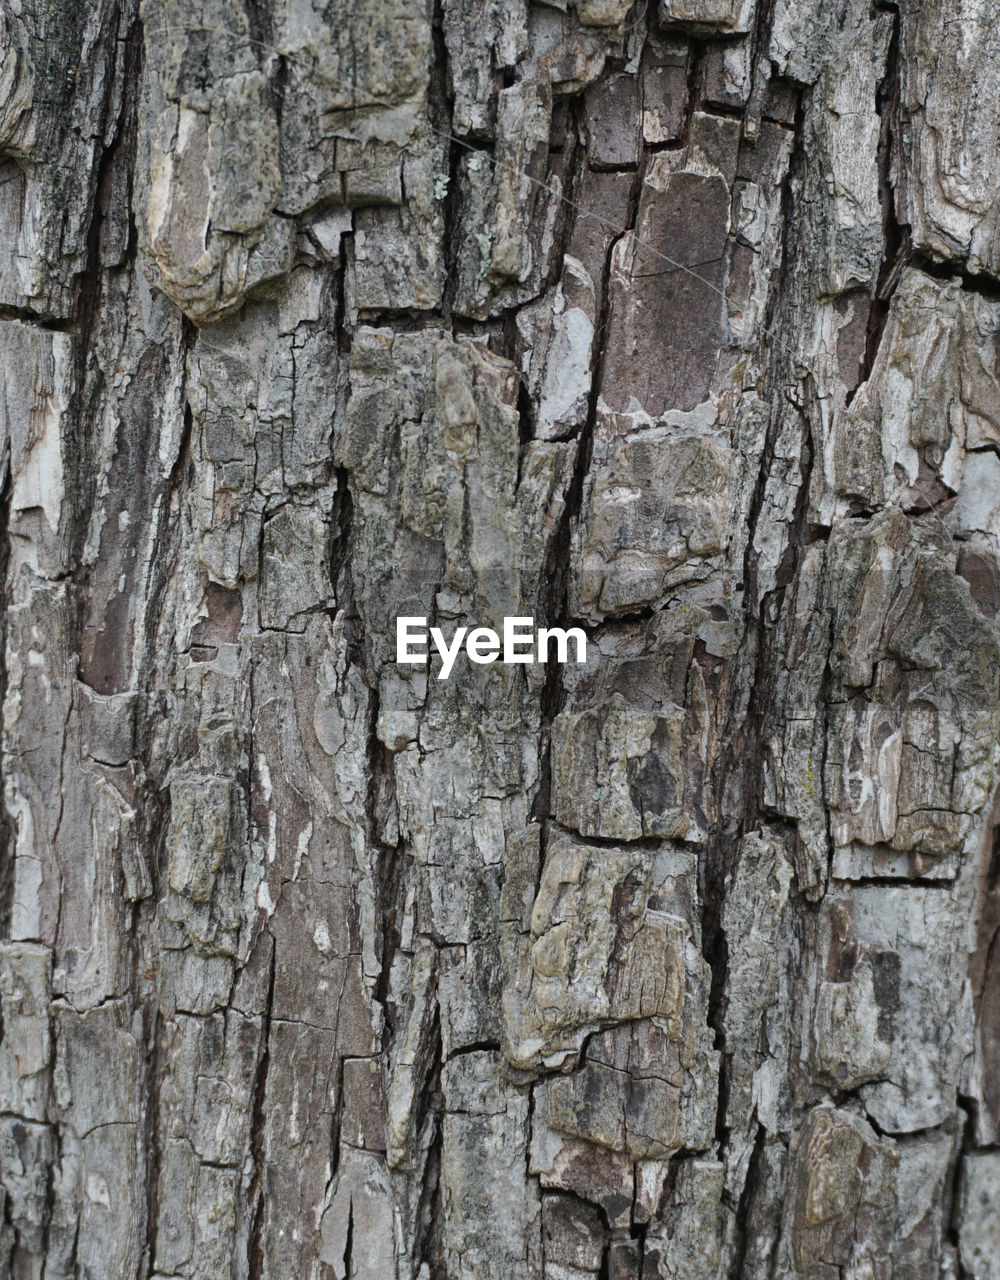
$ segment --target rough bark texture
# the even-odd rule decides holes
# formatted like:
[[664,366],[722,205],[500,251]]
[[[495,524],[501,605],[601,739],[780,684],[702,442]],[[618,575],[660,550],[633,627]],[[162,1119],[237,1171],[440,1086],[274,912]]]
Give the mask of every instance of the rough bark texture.
[[[0,17],[0,424],[3,430],[3,872],[0,878],[0,1275],[15,1280],[723,1280],[997,1280],[1000,1265],[1000,805],[1000,21],[985,0],[318,0],[1,0]],[[393,628],[399,615],[426,615],[447,630],[520,616],[588,629],[587,665],[396,667]]]

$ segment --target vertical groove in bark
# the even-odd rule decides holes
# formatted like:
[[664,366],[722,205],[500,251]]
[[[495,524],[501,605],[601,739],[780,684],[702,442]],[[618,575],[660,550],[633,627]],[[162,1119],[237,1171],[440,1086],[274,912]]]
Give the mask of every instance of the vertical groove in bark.
[[[14,865],[13,822],[8,809],[4,784],[6,773],[3,742],[0,740],[0,788],[4,788],[0,795],[0,939],[9,939],[12,898],[14,890]],[[12,484],[8,458],[4,458],[2,484],[0,491],[0,575],[4,584],[2,594],[2,622],[0,658],[0,699],[6,699],[7,677],[7,571],[10,555],[9,529],[11,490]]]

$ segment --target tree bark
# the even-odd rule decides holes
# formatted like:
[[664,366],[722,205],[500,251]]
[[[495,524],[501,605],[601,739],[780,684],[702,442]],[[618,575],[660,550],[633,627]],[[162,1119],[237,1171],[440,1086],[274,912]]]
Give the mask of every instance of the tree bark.
[[[588,1280],[988,1280],[1000,1276],[1000,801],[1000,23],[987,0],[161,0],[0,0],[0,424],[3,430],[3,870],[0,881],[0,1275],[15,1280]],[[586,663],[398,665],[396,618],[421,616],[447,633],[518,617],[586,631]]]

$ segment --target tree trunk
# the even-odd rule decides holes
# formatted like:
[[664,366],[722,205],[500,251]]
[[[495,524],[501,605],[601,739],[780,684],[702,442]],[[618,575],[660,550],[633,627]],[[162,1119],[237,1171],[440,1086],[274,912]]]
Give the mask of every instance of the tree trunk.
[[[627,1280],[1000,1278],[1000,867],[995,850],[1000,725],[1000,23],[984,0],[390,0],[0,0],[0,423],[3,429],[3,873],[0,879],[0,1276],[21,1280]],[[587,661],[558,663],[397,663],[396,618],[423,618],[446,635],[515,618],[584,631]]]

